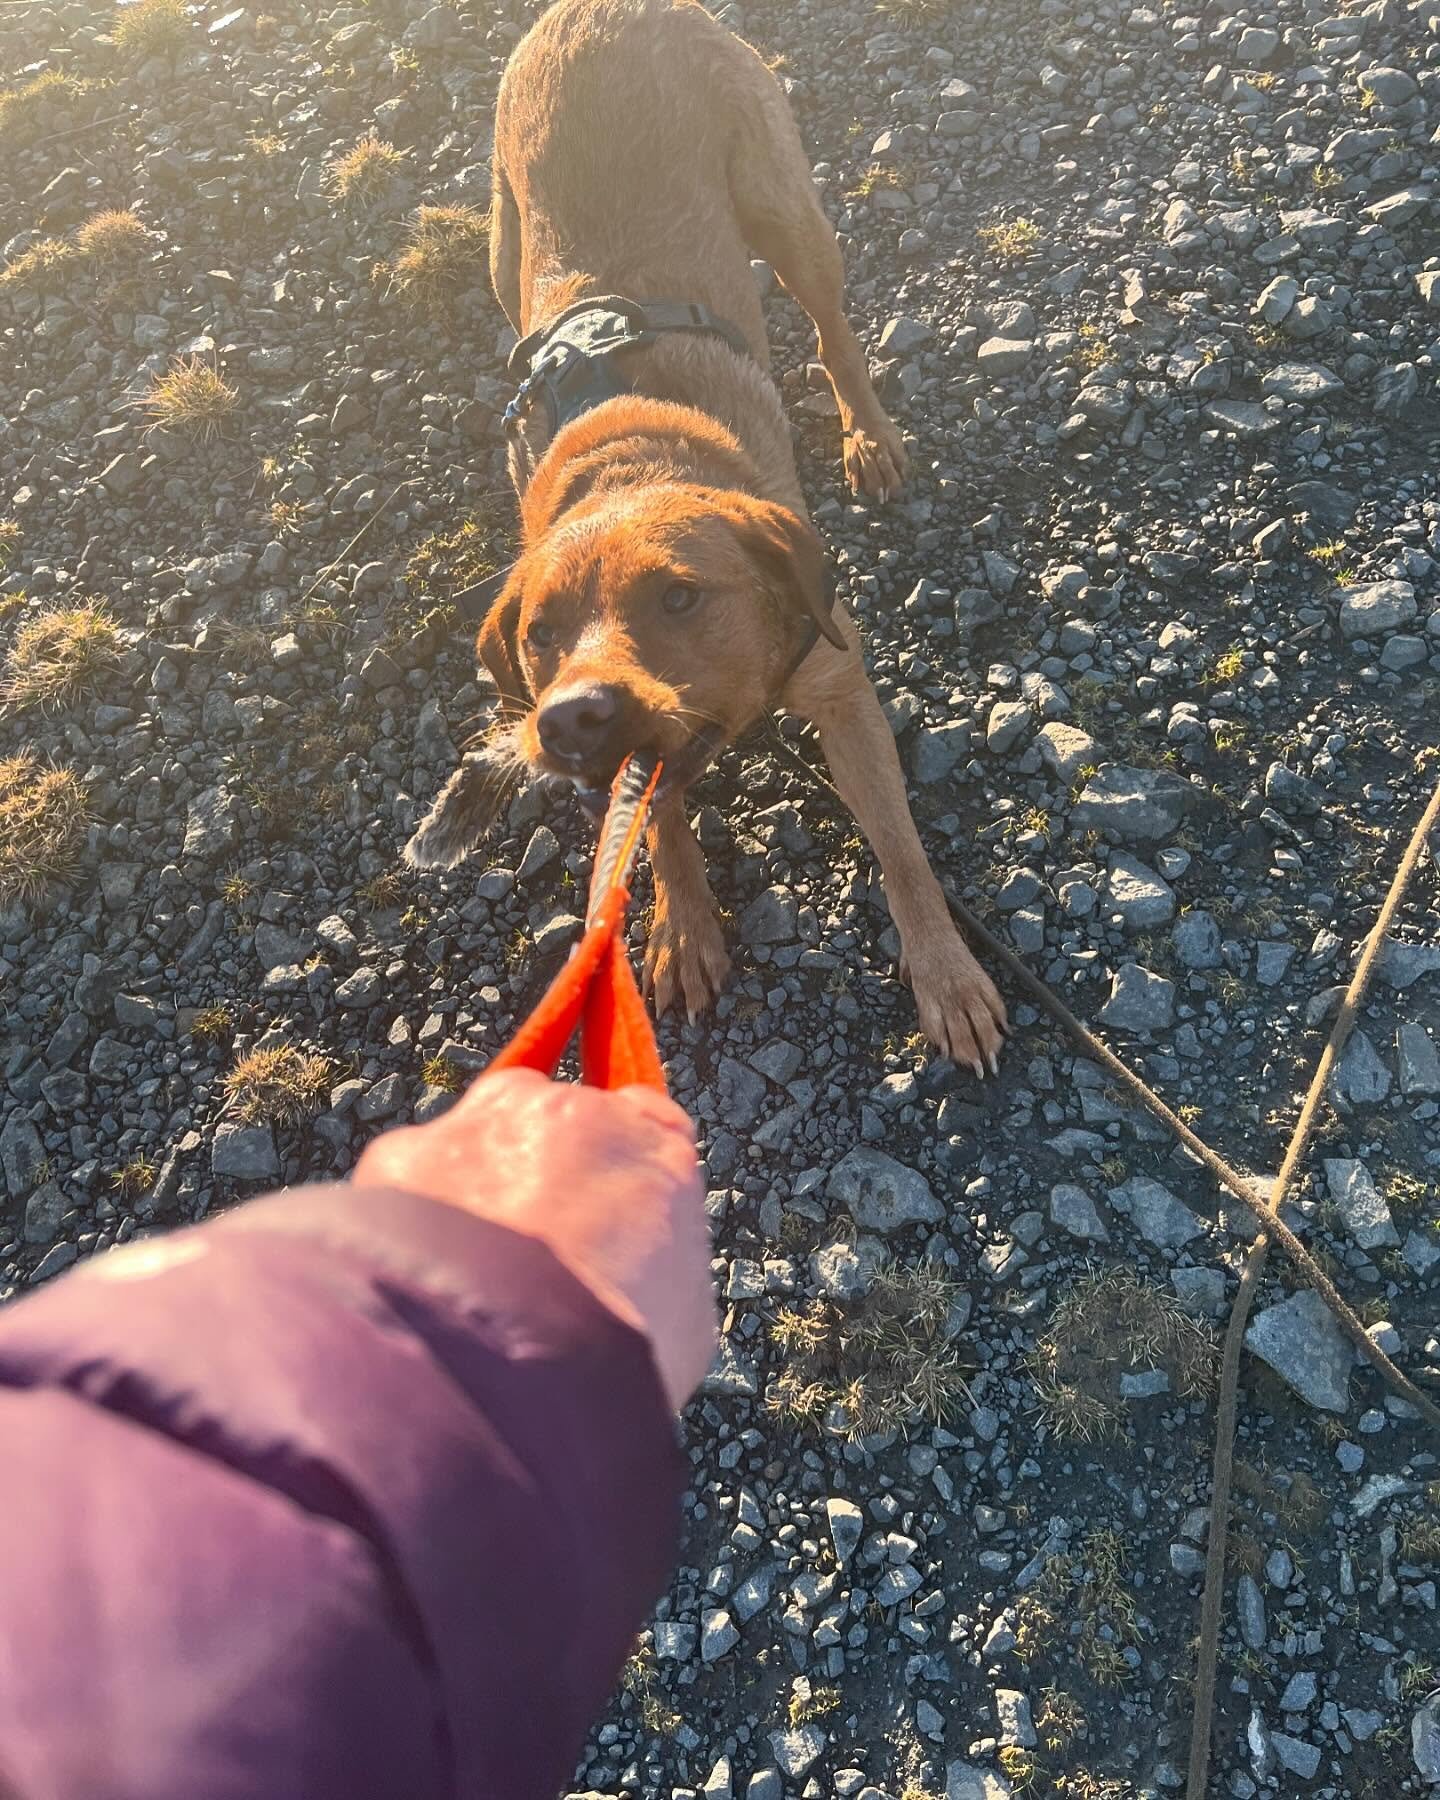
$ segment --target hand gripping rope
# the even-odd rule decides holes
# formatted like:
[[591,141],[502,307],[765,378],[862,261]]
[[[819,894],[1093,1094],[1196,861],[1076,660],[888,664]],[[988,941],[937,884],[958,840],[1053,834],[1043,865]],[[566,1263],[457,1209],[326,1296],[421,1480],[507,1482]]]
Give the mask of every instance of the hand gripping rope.
[[667,1091],[652,1027],[631,968],[623,939],[623,923],[629,898],[628,883],[662,765],[654,758],[636,754],[627,759],[617,774],[596,850],[583,937],[538,1004],[489,1067],[493,1070],[527,1067],[552,1076],[578,1027],[581,1034],[582,1078],[587,1084],[607,1089],[640,1084]]

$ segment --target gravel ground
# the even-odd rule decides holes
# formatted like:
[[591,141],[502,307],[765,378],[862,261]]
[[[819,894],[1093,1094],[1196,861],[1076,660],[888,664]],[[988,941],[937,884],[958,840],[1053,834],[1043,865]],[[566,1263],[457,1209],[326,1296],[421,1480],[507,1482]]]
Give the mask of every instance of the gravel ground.
[[[769,310],[804,476],[887,705],[937,865],[1232,1160],[1273,1171],[1348,969],[1439,761],[1440,14],[1430,0],[1217,5],[1043,0],[751,0],[722,8],[788,83],[850,270],[853,314],[915,453],[910,493],[883,510],[851,502],[807,324],[777,291]],[[438,1110],[530,1005],[575,934],[589,833],[566,795],[527,791],[481,856],[445,878],[402,870],[397,853],[486,703],[447,596],[506,552],[504,323],[475,267],[441,310],[420,311],[403,255],[415,206],[483,206],[494,88],[529,10],[513,4],[200,5],[145,42],[79,0],[0,13],[0,331],[0,760],[19,791],[51,760],[84,784],[89,819],[52,858],[68,878],[0,901],[0,1291],[9,1296],[108,1246],[207,1215],[273,1183],[345,1171],[372,1132]],[[685,1424],[693,1471],[680,1567],[575,1775],[579,1792],[683,1800],[1143,1795],[1181,1786],[1208,1491],[1214,1344],[1250,1226],[1197,1168],[1023,1003],[999,1082],[983,1086],[924,1053],[873,869],[849,822],[759,748],[740,749],[695,794],[717,893],[734,918],[738,973],[712,1021],[661,1032],[674,1091],[700,1122],[726,1319],[724,1356]],[[1273,1257],[1243,1370],[1236,1566],[1228,1586],[1213,1793],[1392,1797],[1440,1783],[1437,1448]],[[1412,1374],[1439,1360],[1440,942],[1435,860],[1416,879],[1291,1218]],[[145,397],[181,356],[224,384],[213,436],[149,418]],[[350,185],[333,163],[370,131],[390,145]],[[104,209],[134,209],[144,234],[85,234]]]

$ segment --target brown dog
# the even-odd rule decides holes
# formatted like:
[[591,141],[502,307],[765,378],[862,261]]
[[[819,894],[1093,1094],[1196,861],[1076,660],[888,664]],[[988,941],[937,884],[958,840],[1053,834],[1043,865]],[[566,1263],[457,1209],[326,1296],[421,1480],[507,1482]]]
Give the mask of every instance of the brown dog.
[[[544,333],[609,295],[702,308],[705,324],[666,328],[599,361],[571,362],[591,386],[572,409],[556,387],[522,393],[510,460],[521,503],[523,549],[479,634],[479,654],[497,682],[508,721],[504,751],[535,770],[568,777],[593,804],[628,751],[644,747],[663,755],[667,772],[648,837],[657,898],[644,975],[658,1011],[680,997],[693,1017],[711,1003],[730,967],[699,848],[685,815],[684,790],[716,752],[772,706],[814,721],[836,782],[878,857],[923,1028],[941,1051],[976,1068],[995,1067],[1006,1015],[996,990],[960,939],[912,823],[893,737],[864,670],[854,627],[834,600],[823,550],[804,510],[750,262],[763,257],[814,322],[841,416],[846,470],[854,489],[883,499],[899,488],[907,462],[898,432],[880,405],[844,310],[841,259],[784,96],[758,56],[690,0],[560,0],[517,46],[500,87],[495,134],[491,268],[496,294],[519,334]],[[496,806],[495,745],[458,770],[406,851],[417,866],[450,866],[474,846]]]

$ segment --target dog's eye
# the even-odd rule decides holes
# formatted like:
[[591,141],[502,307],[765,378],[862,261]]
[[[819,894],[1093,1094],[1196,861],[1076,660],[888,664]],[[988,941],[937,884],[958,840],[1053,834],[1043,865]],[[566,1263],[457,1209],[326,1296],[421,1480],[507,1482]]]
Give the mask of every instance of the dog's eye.
[[667,588],[662,598],[662,607],[668,614],[679,616],[690,613],[698,607],[702,598],[701,591],[696,587],[682,583],[676,583]]
[[527,641],[531,648],[541,650],[552,647],[557,640],[556,628],[538,619],[531,622],[527,629]]

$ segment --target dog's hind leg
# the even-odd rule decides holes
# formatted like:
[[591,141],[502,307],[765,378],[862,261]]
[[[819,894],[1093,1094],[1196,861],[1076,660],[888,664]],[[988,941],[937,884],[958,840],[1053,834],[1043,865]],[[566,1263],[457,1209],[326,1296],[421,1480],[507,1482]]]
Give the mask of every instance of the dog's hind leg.
[[729,190],[747,243],[769,263],[785,288],[809,315],[817,328],[819,355],[829,375],[841,416],[845,470],[852,489],[885,499],[899,492],[909,465],[899,431],[887,415],[871,383],[865,355],[845,313],[843,263],[837,239],[815,193],[810,168],[787,99],[758,56],[734,39],[737,52],[734,69],[735,129],[729,152]]

